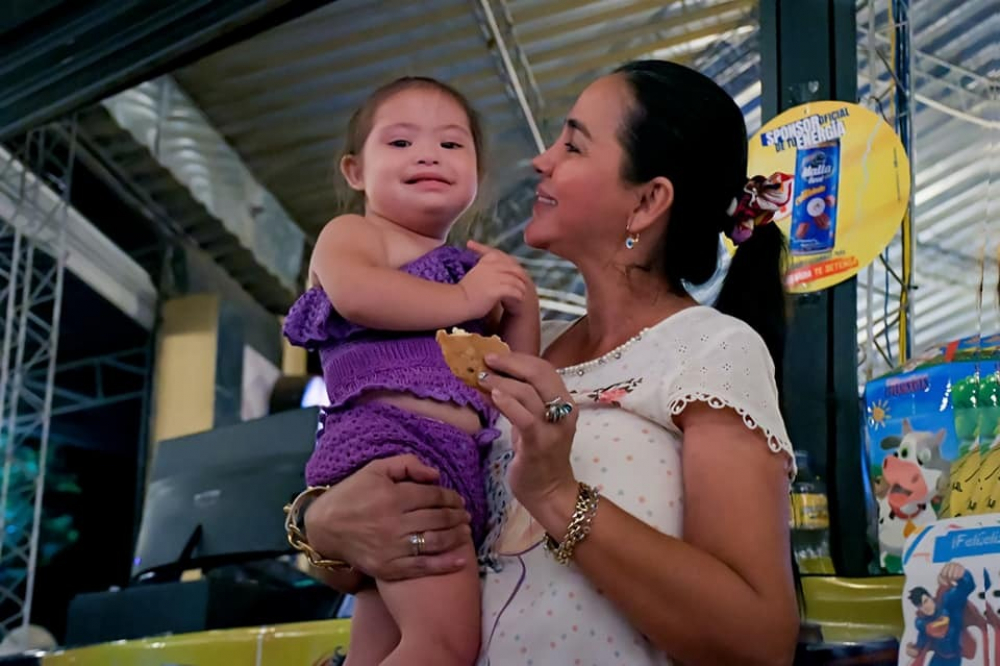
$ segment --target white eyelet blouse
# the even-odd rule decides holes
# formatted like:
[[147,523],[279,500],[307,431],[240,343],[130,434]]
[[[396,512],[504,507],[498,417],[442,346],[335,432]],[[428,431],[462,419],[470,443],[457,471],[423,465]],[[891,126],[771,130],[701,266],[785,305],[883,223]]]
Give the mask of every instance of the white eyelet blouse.
[[[748,325],[708,307],[692,307],[665,319],[602,358],[559,371],[580,408],[578,428],[571,456],[577,479],[597,487],[606,498],[663,533],[683,537],[682,437],[672,419],[695,400],[738,412],[749,429],[761,429],[773,451],[788,456],[789,475],[794,475],[794,457],[779,410],[773,364],[762,340]],[[505,474],[513,454],[508,424],[501,422],[504,435],[493,445],[488,482],[490,510],[489,532],[480,552],[485,571],[483,603],[483,646],[479,666],[631,666],[672,664],[669,657],[654,648],[577,568],[558,565],[542,546],[544,531],[512,497]],[[547,344],[568,328],[569,322],[545,322],[542,343]]]

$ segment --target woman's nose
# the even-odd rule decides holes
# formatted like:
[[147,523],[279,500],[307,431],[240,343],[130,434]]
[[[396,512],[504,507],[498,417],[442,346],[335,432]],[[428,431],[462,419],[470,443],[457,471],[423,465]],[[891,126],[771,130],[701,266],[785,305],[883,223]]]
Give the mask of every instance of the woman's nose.
[[549,151],[547,150],[534,158],[533,158],[531,163],[537,174],[544,175],[550,172],[551,168],[550,160],[548,159]]

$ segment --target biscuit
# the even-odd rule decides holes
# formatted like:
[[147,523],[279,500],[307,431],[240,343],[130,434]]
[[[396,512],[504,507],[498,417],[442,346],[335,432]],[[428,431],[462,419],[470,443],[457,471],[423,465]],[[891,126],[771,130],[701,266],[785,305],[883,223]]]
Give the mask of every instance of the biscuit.
[[485,354],[501,354],[510,352],[510,348],[496,335],[487,337],[461,330],[456,328],[450,333],[440,329],[436,334],[436,340],[441,348],[445,360],[449,368],[462,382],[471,387],[482,390],[479,381],[479,374],[489,370],[484,361]]

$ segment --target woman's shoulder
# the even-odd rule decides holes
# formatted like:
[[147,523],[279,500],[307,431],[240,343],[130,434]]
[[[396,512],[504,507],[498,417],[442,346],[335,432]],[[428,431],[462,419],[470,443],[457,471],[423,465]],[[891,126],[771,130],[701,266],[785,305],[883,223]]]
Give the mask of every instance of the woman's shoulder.
[[751,356],[767,355],[766,345],[758,333],[745,322],[707,306],[694,306],[680,311],[649,328],[642,336],[650,342],[644,349],[655,351],[654,363],[678,369],[678,359],[744,358]]
[[678,430],[674,420],[690,403],[703,402],[716,409],[729,408],[737,412],[750,429],[759,429],[766,435],[770,449],[790,455],[792,450],[780,412],[774,364],[762,338],[745,322],[707,307],[697,307],[681,312],[651,329],[650,355],[637,360],[657,379],[632,395],[632,409],[673,430]]
[[710,306],[696,305],[679,311],[651,327],[648,333],[649,337],[688,339],[705,342],[713,338],[737,335],[757,336],[756,332],[744,321],[723,313]]

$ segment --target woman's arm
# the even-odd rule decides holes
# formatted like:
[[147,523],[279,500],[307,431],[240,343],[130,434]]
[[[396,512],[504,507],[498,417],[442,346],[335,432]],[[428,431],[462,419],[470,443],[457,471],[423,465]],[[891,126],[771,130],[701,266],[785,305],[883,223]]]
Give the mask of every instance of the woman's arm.
[[540,354],[540,310],[537,294],[532,286],[517,312],[504,311],[500,319],[500,337],[507,342],[512,351],[535,355]]
[[[588,537],[574,551],[574,563],[657,647],[687,666],[703,664],[778,666],[791,663],[798,630],[798,617],[789,557],[786,459],[772,452],[760,432],[748,429],[740,416],[730,409],[715,410],[702,403],[693,403],[674,419],[684,434],[682,460],[684,479],[684,540],[664,535],[602,497]],[[572,516],[578,488],[569,459],[577,415],[576,410],[557,424],[545,422],[545,402],[555,396],[571,400],[563,381],[547,361],[518,354],[486,357],[488,366],[508,376],[490,375],[481,381],[492,393],[493,402],[519,432],[508,476],[513,493],[550,535],[562,540]]]
[[[704,664],[778,666],[792,663],[799,622],[789,557],[787,474],[785,457],[772,453],[760,431],[750,431],[736,413],[694,402],[677,419],[684,432],[682,459],[684,478],[684,541],[664,535],[602,497],[590,534],[575,550],[574,561],[592,583],[614,602],[638,630],[675,659],[689,666]],[[572,514],[577,491],[574,481],[542,501],[524,504],[547,531],[561,540]]]
[[[306,509],[304,520],[306,537],[311,547],[325,558],[345,561],[357,568],[358,572],[326,572],[321,578],[333,587],[351,593],[362,583],[361,575],[387,580],[394,580],[459,571],[466,563],[453,552],[469,539],[469,517],[460,494],[435,486],[439,476],[437,471],[421,463],[411,454],[373,461],[319,496]],[[425,536],[422,556],[414,557],[409,542],[409,535],[417,533]]]

